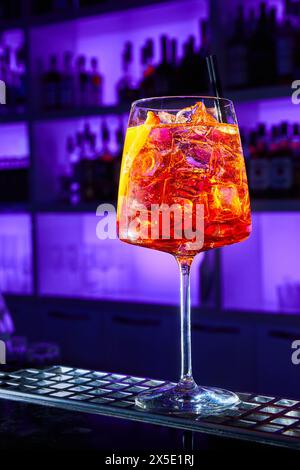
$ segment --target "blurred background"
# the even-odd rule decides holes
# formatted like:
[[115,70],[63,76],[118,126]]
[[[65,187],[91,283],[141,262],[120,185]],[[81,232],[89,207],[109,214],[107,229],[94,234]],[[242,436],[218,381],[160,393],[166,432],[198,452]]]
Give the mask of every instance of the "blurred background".
[[0,6],[0,77],[7,85],[7,105],[0,107],[0,335],[8,344],[8,367],[39,366],[55,363],[176,380],[179,374],[179,277],[175,261],[168,255],[120,243],[116,240],[101,241],[96,238],[96,208],[102,202],[115,203],[123,143],[130,103],[137,98],[170,94],[209,94],[205,57],[209,52],[217,54],[225,96],[234,100],[242,137],[252,201],[253,234],[246,242],[198,256],[192,268],[193,337],[194,375],[199,383],[255,392],[293,397],[298,395],[299,370],[291,361],[292,341],[300,338],[300,262],[299,245],[300,211],[300,105],[292,103],[292,82],[300,78],[300,0],[243,1],[197,0],[44,0],[2,0]]

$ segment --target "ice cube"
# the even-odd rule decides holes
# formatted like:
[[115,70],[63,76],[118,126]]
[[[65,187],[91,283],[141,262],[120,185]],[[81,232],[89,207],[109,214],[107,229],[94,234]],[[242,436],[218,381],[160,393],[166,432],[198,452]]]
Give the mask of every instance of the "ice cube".
[[228,215],[229,218],[235,217],[240,215],[242,210],[241,204],[237,188],[234,184],[220,184],[212,186],[213,203],[215,208],[220,211],[220,216],[224,221]]
[[175,121],[177,123],[184,123],[191,122],[192,118],[192,114],[194,111],[194,107],[188,107],[190,108],[185,108],[181,110],[176,114]]
[[209,125],[217,123],[216,119],[212,116],[211,111],[211,107],[209,113],[205,106],[203,102],[198,102],[193,106],[180,110],[176,115],[176,123],[191,123],[196,125],[201,124]]
[[157,113],[161,123],[170,124],[174,123],[176,118],[175,115],[169,113],[165,111],[161,111]]
[[204,104],[205,103],[199,102],[197,104],[193,106],[193,111],[191,117],[191,121],[192,123],[197,125],[202,124],[209,125],[213,125],[217,124],[217,121],[212,115],[206,108]]
[[207,128],[202,125],[200,133],[194,132],[194,128],[187,126],[179,126],[183,129],[178,129],[174,135],[174,140],[176,147],[183,155],[186,161],[191,165],[196,168],[203,169],[208,169],[213,148],[206,138],[207,136]]
[[158,149],[161,151],[172,151],[173,141],[171,129],[170,127],[157,127],[152,129],[151,136],[151,143],[153,143],[156,149]]

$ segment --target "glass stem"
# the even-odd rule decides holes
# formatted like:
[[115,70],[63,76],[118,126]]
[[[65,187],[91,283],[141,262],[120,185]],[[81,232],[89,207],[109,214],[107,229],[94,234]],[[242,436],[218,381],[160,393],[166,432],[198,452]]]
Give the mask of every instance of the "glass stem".
[[180,273],[181,312],[181,376],[179,386],[189,389],[196,387],[192,374],[191,342],[191,320],[190,297],[190,275],[191,259],[176,259],[179,265]]

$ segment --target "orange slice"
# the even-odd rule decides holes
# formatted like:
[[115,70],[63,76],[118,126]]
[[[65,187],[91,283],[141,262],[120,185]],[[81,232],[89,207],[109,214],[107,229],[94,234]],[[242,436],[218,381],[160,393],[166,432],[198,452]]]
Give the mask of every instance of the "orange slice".
[[126,192],[126,189],[128,177],[128,173],[136,156],[137,156],[145,144],[153,126],[160,123],[160,119],[151,111],[149,111],[145,123],[140,125],[128,128],[126,134],[123,154],[120,183],[119,194],[123,196]]

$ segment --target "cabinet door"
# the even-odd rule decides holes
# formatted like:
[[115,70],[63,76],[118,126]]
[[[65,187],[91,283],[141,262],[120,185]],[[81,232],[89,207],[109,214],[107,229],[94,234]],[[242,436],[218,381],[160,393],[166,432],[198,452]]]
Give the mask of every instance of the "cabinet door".
[[300,365],[294,365],[292,361],[292,355],[295,350],[291,348],[294,340],[300,340],[300,329],[278,327],[268,328],[264,327],[258,329],[257,340],[257,356],[258,378],[258,384],[259,392],[272,395],[299,399],[300,379]]
[[255,384],[254,374],[253,359],[254,353],[252,328],[225,324],[195,323],[193,327],[193,361],[194,377],[199,384],[228,388],[238,391],[248,391],[253,389]]
[[170,315],[166,316],[153,315],[140,313],[130,313],[116,314],[112,315],[109,331],[110,344],[111,352],[108,365],[110,369],[116,372],[161,379],[177,380],[179,375],[179,353],[179,330],[175,316]]
[[108,338],[106,334],[105,321],[105,316],[98,312],[87,312],[84,310],[72,308],[72,312],[67,308],[60,307],[50,309],[46,312],[44,312],[43,339],[56,342],[59,346],[61,350],[61,359],[64,364],[68,364],[72,366],[81,367],[99,370],[105,370],[105,365],[107,361],[108,351]]

